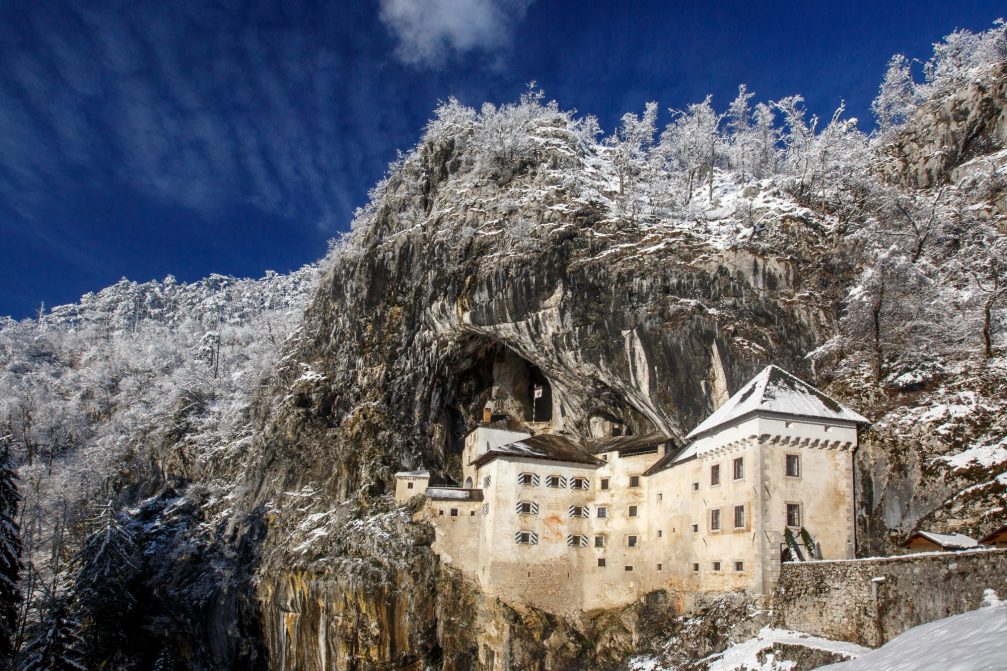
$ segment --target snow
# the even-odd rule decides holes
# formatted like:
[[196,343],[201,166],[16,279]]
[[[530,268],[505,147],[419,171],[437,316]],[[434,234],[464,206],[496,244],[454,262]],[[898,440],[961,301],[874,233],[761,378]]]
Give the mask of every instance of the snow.
[[956,470],[976,465],[989,468],[1007,461],[1007,436],[995,443],[985,443],[973,446],[955,455],[938,457],[939,460],[946,463]]
[[1000,671],[1007,669],[1007,604],[999,600],[992,590],[987,589],[983,608],[922,625],[909,630],[881,647],[852,660],[822,667],[822,671]]
[[441,499],[466,500],[471,499],[471,490],[458,488],[432,487],[426,490],[427,497]]
[[970,548],[978,546],[978,541],[972,538],[959,533],[943,534],[925,531],[918,531],[919,535],[932,541],[943,547],[951,547]]
[[735,394],[722,406],[688,434],[686,438],[693,438],[740,417],[756,411],[772,412],[805,417],[861,423],[869,423],[866,418],[840,404],[808,384],[777,367],[770,365]]
[[[836,653],[854,659],[870,652],[870,649],[853,643],[822,638],[796,631],[764,627],[754,638],[741,642],[702,660],[708,663],[707,671],[782,671],[792,668],[793,662],[782,660],[775,660],[772,654],[766,654],[764,663],[759,661],[759,653],[768,650],[777,644],[796,645]],[[629,664],[630,671],[674,671],[654,658],[648,656],[633,658]]]
[[413,470],[411,471],[402,471],[395,473],[395,477],[412,478],[420,478],[429,477],[429,471],[425,470]]

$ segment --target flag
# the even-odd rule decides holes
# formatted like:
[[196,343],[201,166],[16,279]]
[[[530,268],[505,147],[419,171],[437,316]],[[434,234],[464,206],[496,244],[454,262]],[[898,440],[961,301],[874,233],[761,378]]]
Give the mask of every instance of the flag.
[[543,395],[543,387],[535,384],[534,389],[534,398],[537,399],[542,397]]

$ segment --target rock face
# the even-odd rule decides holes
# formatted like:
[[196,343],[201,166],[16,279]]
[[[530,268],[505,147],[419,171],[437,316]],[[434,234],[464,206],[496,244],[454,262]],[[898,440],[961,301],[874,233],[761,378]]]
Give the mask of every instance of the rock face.
[[[677,609],[666,595],[613,613],[586,614],[575,622],[480,595],[432,554],[429,534],[389,503],[394,471],[424,467],[440,480],[456,474],[462,437],[476,424],[486,403],[515,412],[529,412],[528,381],[541,379],[549,387],[553,425],[573,439],[588,438],[600,418],[640,433],[658,430],[679,440],[725,396],[770,362],[818,382],[806,355],[836,335],[843,298],[859,270],[840,221],[826,212],[814,213],[767,184],[746,187],[732,219],[709,214],[722,208],[711,182],[708,214],[674,224],[624,208],[596,149],[585,148],[563,115],[548,107],[521,126],[535,147],[519,159],[491,161],[476,154],[465,126],[430,136],[380,185],[349,243],[334,255],[295,338],[252,414],[257,437],[244,456],[238,512],[266,509],[266,530],[256,582],[270,670],[433,668],[454,669],[610,668],[651,640]],[[968,158],[979,135],[1002,138],[1003,78],[973,106],[953,101],[932,110],[940,131],[926,136],[906,132],[893,152],[899,173],[913,185],[926,185]],[[928,468],[925,458],[907,457],[902,474],[891,475],[895,451],[879,437],[861,454],[858,479],[865,512],[864,547],[885,546],[887,528],[924,515],[948,492],[927,489],[910,473]],[[958,153],[933,165],[924,157],[933,145],[952,141]],[[861,399],[842,399],[866,413]]]

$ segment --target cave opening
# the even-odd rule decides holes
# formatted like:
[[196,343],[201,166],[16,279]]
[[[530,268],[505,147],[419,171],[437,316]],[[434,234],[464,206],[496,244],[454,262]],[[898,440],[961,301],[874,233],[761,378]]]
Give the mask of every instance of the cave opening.
[[553,404],[551,384],[548,379],[538,367],[528,363],[528,369],[529,383],[530,387],[528,391],[531,398],[531,407],[528,415],[529,421],[536,423],[550,422],[552,418],[552,408]]

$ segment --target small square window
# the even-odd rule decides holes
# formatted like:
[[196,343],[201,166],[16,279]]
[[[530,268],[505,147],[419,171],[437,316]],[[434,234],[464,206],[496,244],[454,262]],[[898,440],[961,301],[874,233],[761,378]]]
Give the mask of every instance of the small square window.
[[458,510],[457,508],[453,508],[451,509],[450,510],[450,516],[455,517],[459,516],[458,515]]
[[604,558],[598,558],[597,562],[597,566],[600,567],[605,567],[606,565],[606,559]]
[[720,529],[720,509],[714,509],[710,511],[710,530],[716,531]]
[[792,527],[801,527],[801,516],[800,505],[788,503],[786,506],[786,510],[787,526]]
[[624,570],[624,571],[628,572],[632,572],[633,570],[633,566],[631,565],[625,565]]
[[602,490],[608,490],[609,488],[609,478],[601,478],[599,488]]
[[800,456],[796,454],[786,454],[786,476],[791,477],[800,477],[801,470],[800,467]]
[[746,520],[745,519],[745,505],[734,506],[734,528],[741,528],[745,527]]
[[663,565],[662,563],[658,563],[657,566],[657,571],[659,571],[659,572],[663,570]]
[[439,515],[442,516],[444,515],[444,510],[442,509],[439,510]]
[[744,460],[742,456],[733,460],[733,477],[736,481],[744,478]]
[[712,571],[717,572],[721,571],[721,562],[719,561],[713,561],[712,564]]
[[549,488],[561,488],[565,486],[565,479],[561,476],[551,475],[546,477],[546,486]]
[[657,536],[660,538],[663,537],[663,530],[658,530],[657,532]]
[[698,563],[694,563],[693,562],[692,567],[693,572],[699,572],[700,570],[700,564]]
[[413,489],[414,487],[414,483],[412,482],[407,482],[407,489]]
[[603,548],[605,545],[605,537],[602,535],[596,535],[594,538],[594,547],[599,548]]
[[475,516],[476,513],[475,510],[471,510],[473,511],[470,511],[470,516]]
[[629,481],[629,487],[635,488],[640,486],[640,476],[634,475],[635,476],[630,476]]
[[634,535],[628,535],[627,538],[627,547],[638,547],[638,536]]
[[597,517],[600,518],[607,518],[607,507],[605,506],[600,506],[598,507],[597,508]]
[[735,561],[734,564],[734,570],[737,572],[743,572],[744,570],[744,562],[742,561]]
[[570,488],[576,490],[589,490],[589,482],[586,478],[580,477],[575,477],[570,480]]
[[636,505],[631,505],[628,509],[628,513],[629,517],[636,517],[638,513],[638,509]]
[[663,493],[658,493],[657,496],[657,501],[659,501],[659,502],[663,500]]
[[699,531],[699,525],[697,524],[691,524],[692,530],[693,533],[698,533]]
[[715,464],[710,467],[710,482],[711,486],[716,486],[720,484],[720,468],[719,464]]
[[699,489],[699,482],[693,482],[692,485],[692,490],[694,491],[698,491]]

